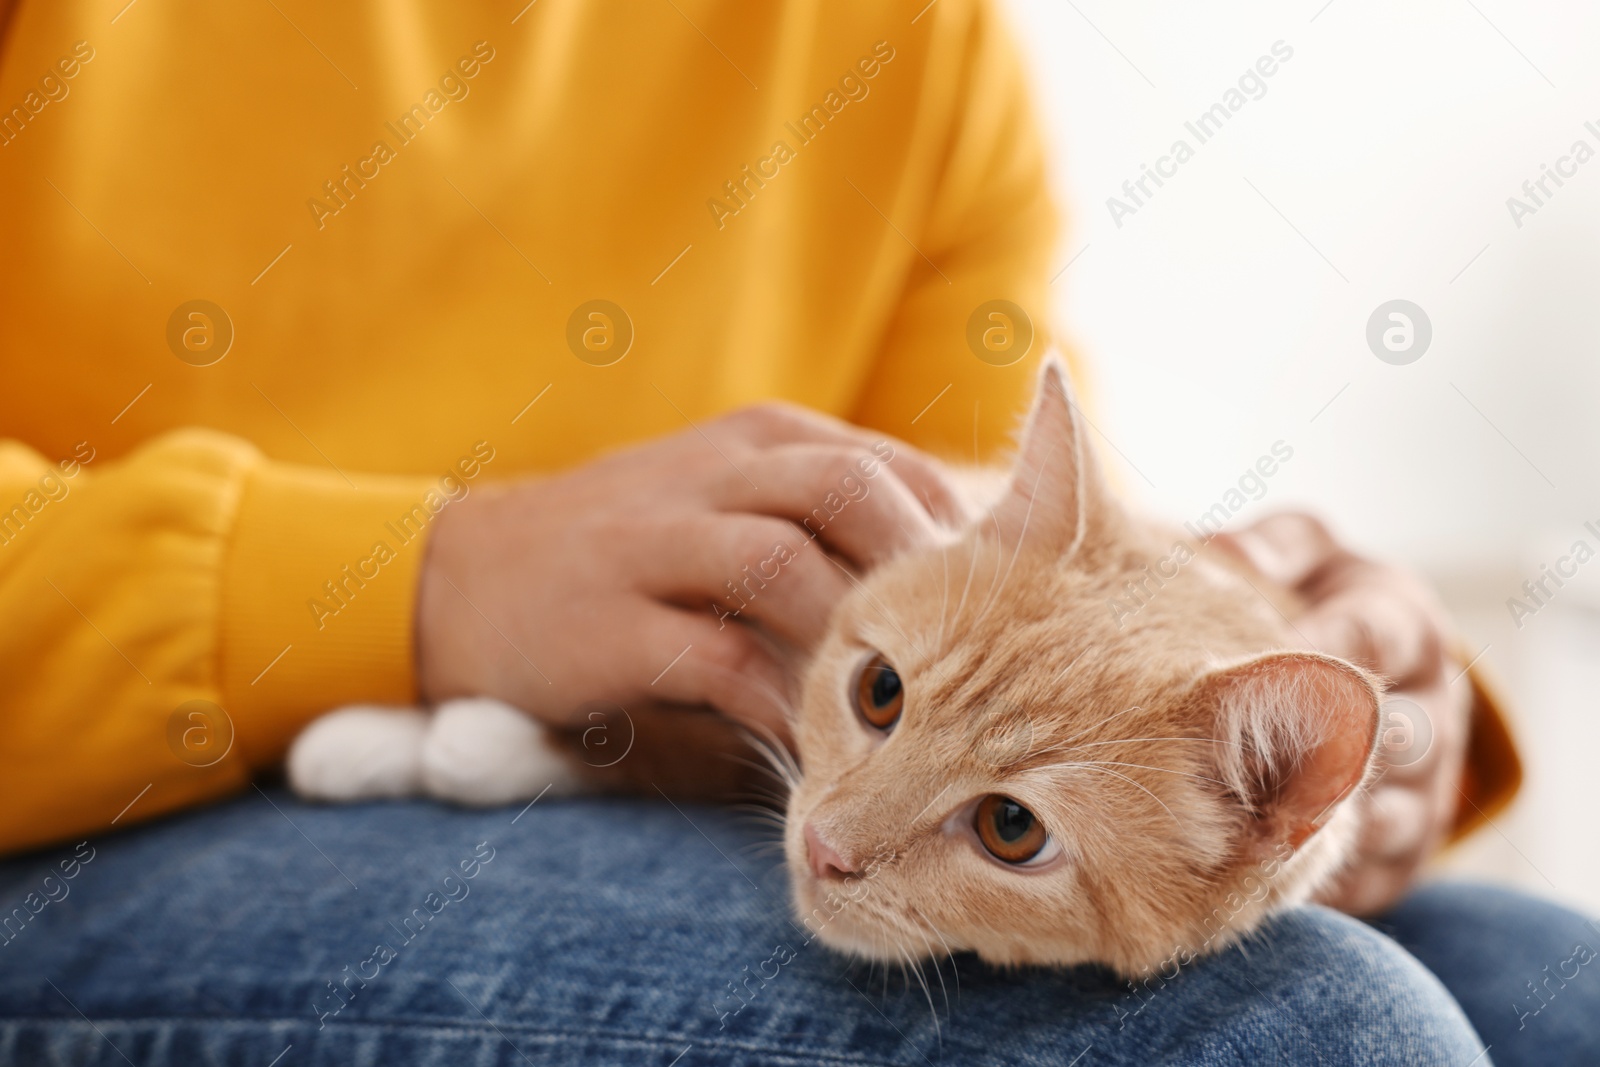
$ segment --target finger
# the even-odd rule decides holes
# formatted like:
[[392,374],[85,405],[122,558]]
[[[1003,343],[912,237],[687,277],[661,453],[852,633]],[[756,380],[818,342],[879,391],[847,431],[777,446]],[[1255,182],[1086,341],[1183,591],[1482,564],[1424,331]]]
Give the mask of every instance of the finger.
[[1443,780],[1447,785],[1459,775],[1468,739],[1469,700],[1461,691],[1450,689],[1441,678],[1432,686],[1394,690],[1385,695],[1382,707],[1378,754],[1383,767],[1384,781],[1405,785]]
[[1317,897],[1321,902],[1353,916],[1362,917],[1374,917],[1388,911],[1404,897],[1415,879],[1417,868],[1412,865],[1387,866],[1367,865],[1347,872],[1335,885]]
[[808,649],[821,639],[834,606],[849,589],[847,579],[801,529],[784,520],[762,516],[703,513],[665,523],[655,533],[661,543],[631,562],[640,588],[651,595],[700,609],[709,603],[708,617],[720,628],[756,620],[791,642]]
[[1308,514],[1291,512],[1272,515],[1248,527],[1218,535],[1226,545],[1242,555],[1267,578],[1289,588],[1298,588],[1313,578],[1318,571],[1334,563],[1355,558],[1338,544],[1321,521]]
[[715,620],[677,610],[662,608],[653,610],[637,625],[640,648],[648,670],[658,661],[662,666],[654,676],[637,678],[644,696],[672,703],[710,706],[730,719],[755,730],[770,730],[787,744],[791,744],[789,682],[781,666],[751,630],[734,624],[719,629]]
[[1424,790],[1394,786],[1382,786],[1372,793],[1365,810],[1359,851],[1363,859],[1388,864],[1420,859],[1435,836],[1436,827],[1432,799]]
[[706,425],[708,434],[768,449],[790,444],[818,444],[869,451],[890,466],[930,514],[946,526],[964,527],[970,516],[963,497],[947,469],[933,457],[887,434],[869,431],[830,416],[794,405],[774,402],[739,410]]
[[1294,623],[1299,631],[1320,650],[1344,658],[1381,675],[1396,685],[1419,685],[1436,679],[1445,666],[1444,648],[1430,615],[1402,591],[1389,586],[1359,584],[1319,602]]
[[870,450],[833,445],[788,445],[761,453],[745,464],[758,489],[742,478],[726,478],[720,503],[725,508],[780,516],[798,522],[809,533],[864,570],[906,549],[932,547],[949,538],[949,532],[935,521],[907,484]]
[[[607,750],[608,738],[596,733],[593,739],[591,765],[616,765],[618,791],[636,791],[639,786],[658,791],[670,800],[731,800],[746,793],[753,783],[748,772],[759,765],[756,757],[767,755],[749,744],[747,735],[754,733],[710,708],[660,702],[629,709],[633,735],[619,738],[621,742],[636,741],[632,748],[625,749],[619,745]],[[623,754],[638,756],[631,764],[622,764]],[[775,755],[780,743],[768,742]]]

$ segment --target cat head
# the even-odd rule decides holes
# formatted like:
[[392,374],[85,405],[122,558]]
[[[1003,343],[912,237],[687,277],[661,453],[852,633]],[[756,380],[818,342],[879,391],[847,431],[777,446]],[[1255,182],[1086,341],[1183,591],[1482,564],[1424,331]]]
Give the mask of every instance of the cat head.
[[1101,962],[1131,977],[1182,963],[1245,934],[1274,908],[1303,899],[1341,862],[1356,816],[1345,802],[1366,779],[1378,735],[1380,684],[1357,667],[1303,648],[1283,612],[1295,607],[1216,549],[1187,543],[1122,507],[1103,480],[1059,362],[1047,361],[1006,489],[970,526],[941,548],[901,555],[868,574],[837,611],[805,679],[794,728],[802,773],[788,801],[784,847],[800,920],[823,942],[854,954],[893,961],[968,949],[997,964]]

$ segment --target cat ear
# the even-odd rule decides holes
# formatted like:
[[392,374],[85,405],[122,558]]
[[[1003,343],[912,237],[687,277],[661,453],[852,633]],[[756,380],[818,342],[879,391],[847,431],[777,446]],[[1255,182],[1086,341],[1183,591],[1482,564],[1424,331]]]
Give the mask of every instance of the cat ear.
[[995,518],[1005,542],[1038,546],[1061,556],[1074,552],[1096,521],[1106,513],[1111,501],[1088,440],[1083,419],[1072,396],[1065,366],[1052,354],[1044,360],[1032,409],[1027,419],[1006,494],[996,507]]
[[1324,825],[1338,804],[1355,792],[1365,778],[1378,740],[1381,690],[1376,678],[1342,660],[1310,652],[1279,652],[1210,673],[1199,682],[1205,699],[1214,705],[1220,778],[1243,800],[1252,817],[1252,851],[1270,851],[1285,843],[1295,850]]

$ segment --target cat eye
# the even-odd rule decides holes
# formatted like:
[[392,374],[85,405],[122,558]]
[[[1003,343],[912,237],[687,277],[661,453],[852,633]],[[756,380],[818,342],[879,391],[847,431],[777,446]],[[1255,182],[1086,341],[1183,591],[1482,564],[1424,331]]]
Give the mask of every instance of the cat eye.
[[1012,799],[998,795],[988,795],[976,807],[974,827],[982,844],[993,857],[1007,864],[1024,865],[1043,862],[1053,857],[1058,850],[1051,836],[1031,811]]
[[853,696],[854,706],[860,716],[870,725],[877,729],[887,731],[894,727],[900,716],[904,700],[903,684],[897,672],[880,653],[863,666],[856,678]]

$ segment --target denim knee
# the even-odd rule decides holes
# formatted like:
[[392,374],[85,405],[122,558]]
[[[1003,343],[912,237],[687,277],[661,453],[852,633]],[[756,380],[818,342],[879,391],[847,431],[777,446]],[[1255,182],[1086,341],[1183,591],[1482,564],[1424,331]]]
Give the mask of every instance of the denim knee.
[[1511,889],[1480,884],[1447,882],[1421,887],[1376,924],[1437,974],[1478,1028],[1502,1064],[1600,1062],[1600,933],[1600,922],[1556,903]]
[[1107,1040],[1139,1046],[1149,1062],[1260,1063],[1310,1063],[1464,1067],[1484,1050],[1467,1017],[1438,980],[1395,942],[1354,919],[1314,905],[1283,913],[1244,941],[1165,983],[1142,985],[1135,1012],[1120,1012],[1122,1025]]

